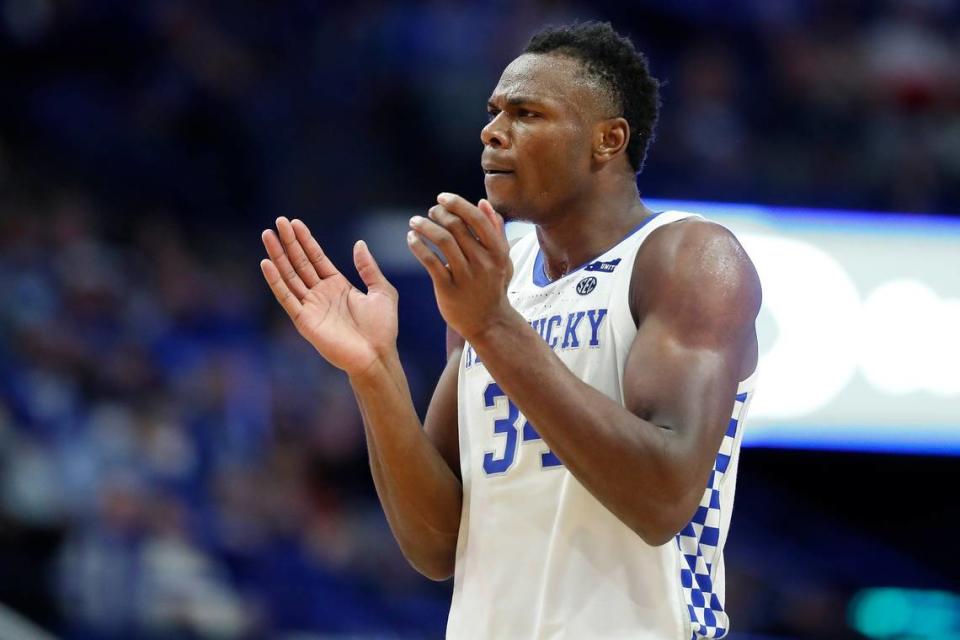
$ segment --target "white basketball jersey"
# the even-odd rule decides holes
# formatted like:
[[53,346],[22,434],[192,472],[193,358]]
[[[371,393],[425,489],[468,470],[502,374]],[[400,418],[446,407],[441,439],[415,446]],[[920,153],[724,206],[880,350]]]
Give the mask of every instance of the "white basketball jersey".
[[[446,635],[452,640],[565,639],[574,640],[612,638],[685,640],[724,637],[729,627],[724,604],[724,571],[722,551],[730,521],[742,427],[756,374],[739,385],[730,423],[695,518],[669,543],[652,548],[596,500],[562,464],[491,377],[468,342],[460,362],[458,395],[460,456],[463,484],[463,506],[457,551],[453,597]],[[695,214],[671,211],[652,216],[615,246],[586,265],[551,283],[546,277],[536,233],[527,234],[510,251],[516,269],[508,289],[509,300],[577,376],[623,405],[623,368],[637,329],[629,307],[628,294],[635,256],[642,242],[654,229]]]

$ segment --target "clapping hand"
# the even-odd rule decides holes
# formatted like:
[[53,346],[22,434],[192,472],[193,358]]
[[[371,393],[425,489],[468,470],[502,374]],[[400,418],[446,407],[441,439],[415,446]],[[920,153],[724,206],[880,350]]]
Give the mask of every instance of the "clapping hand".
[[367,290],[366,294],[352,286],[328,258],[303,221],[281,217],[276,220],[277,232],[264,230],[262,239],[269,258],[260,262],[263,275],[278,301],[290,317],[300,334],[311,343],[325,359],[351,376],[363,373],[384,356],[396,349],[398,292],[386,279],[365,243],[360,240],[354,245],[353,255],[355,266]]

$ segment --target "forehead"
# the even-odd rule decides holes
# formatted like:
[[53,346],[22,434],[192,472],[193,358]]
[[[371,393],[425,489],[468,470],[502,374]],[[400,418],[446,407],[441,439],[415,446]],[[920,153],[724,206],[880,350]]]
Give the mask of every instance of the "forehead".
[[580,111],[596,106],[601,92],[597,82],[589,77],[581,62],[571,57],[558,54],[523,54],[511,62],[505,69],[490,98],[491,102],[506,101],[516,97],[531,98],[548,104],[553,103]]

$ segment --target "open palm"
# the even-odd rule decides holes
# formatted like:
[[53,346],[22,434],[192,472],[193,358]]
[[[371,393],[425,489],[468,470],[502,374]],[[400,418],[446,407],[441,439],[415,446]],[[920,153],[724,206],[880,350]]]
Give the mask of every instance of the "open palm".
[[278,236],[271,230],[264,231],[262,238],[270,259],[261,260],[261,268],[268,284],[302,336],[310,342],[330,363],[352,375],[364,371],[382,355],[395,347],[397,332],[397,292],[383,275],[365,243],[359,241],[354,248],[354,263],[368,291],[364,293],[352,286],[327,257],[304,223],[298,220],[291,222],[283,217],[277,219]]

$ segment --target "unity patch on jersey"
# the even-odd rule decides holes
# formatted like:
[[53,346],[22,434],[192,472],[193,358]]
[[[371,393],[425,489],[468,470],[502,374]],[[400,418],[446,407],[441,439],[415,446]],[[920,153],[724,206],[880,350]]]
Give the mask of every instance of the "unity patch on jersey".
[[608,261],[596,261],[585,266],[583,271],[607,272],[605,273],[613,272],[617,266],[621,262],[621,258]]

